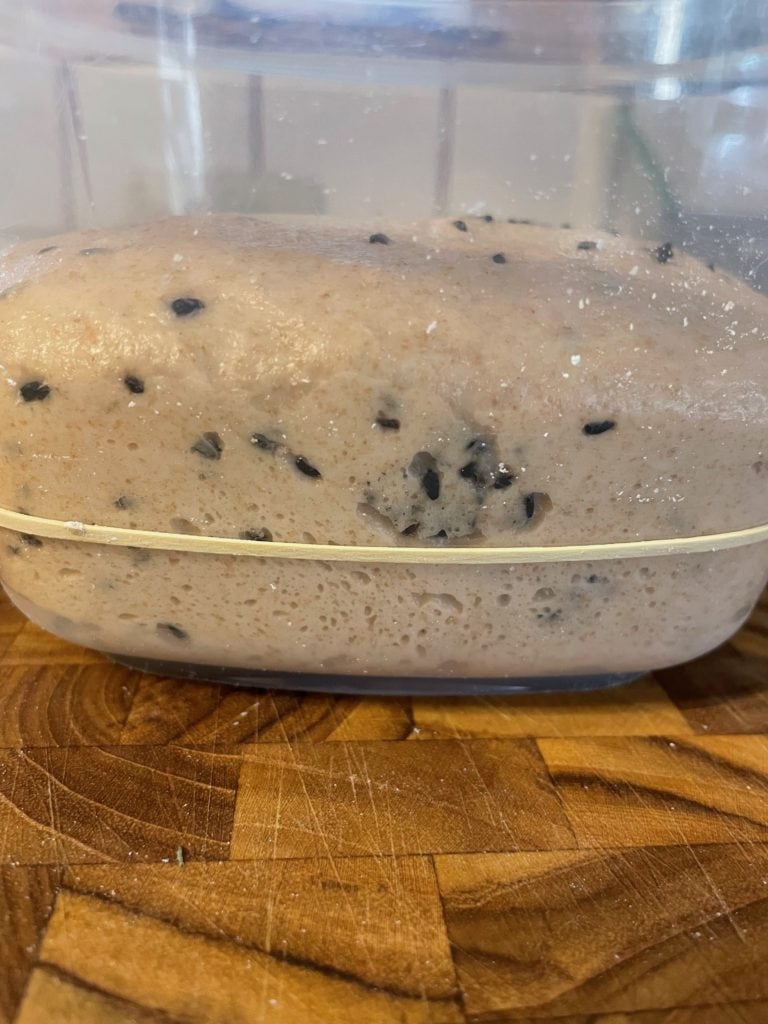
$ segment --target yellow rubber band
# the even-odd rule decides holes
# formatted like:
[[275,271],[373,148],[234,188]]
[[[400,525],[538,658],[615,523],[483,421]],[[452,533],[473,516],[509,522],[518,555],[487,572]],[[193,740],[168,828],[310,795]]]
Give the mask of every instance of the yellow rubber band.
[[516,564],[621,559],[714,552],[742,547],[768,541],[768,524],[735,531],[700,536],[597,544],[532,547],[429,547],[392,547],[266,542],[108,527],[49,519],[0,509],[0,528],[42,537],[112,546],[167,551],[266,558],[366,563],[477,565],[486,564]]

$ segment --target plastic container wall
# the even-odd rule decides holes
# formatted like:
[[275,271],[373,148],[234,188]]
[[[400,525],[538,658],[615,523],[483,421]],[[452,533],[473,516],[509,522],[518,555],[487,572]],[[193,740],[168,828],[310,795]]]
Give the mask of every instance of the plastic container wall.
[[[0,576],[13,601],[47,629],[144,668],[258,683],[258,672],[302,673],[305,685],[407,691],[437,689],[577,687],[611,682],[694,656],[726,639],[747,616],[768,575],[768,354],[768,27],[761,2],[671,0],[369,3],[36,1],[0,10],[0,245],[0,354],[4,432],[0,465]],[[285,548],[260,557],[243,542],[319,546],[315,560]],[[366,559],[329,556],[326,547],[372,548]],[[237,542],[228,550],[199,548],[200,538]],[[430,564],[429,550],[471,553]],[[401,562],[376,557],[381,547],[405,551]],[[552,561],[542,550],[581,547]],[[498,555],[473,564],[472,550]]]

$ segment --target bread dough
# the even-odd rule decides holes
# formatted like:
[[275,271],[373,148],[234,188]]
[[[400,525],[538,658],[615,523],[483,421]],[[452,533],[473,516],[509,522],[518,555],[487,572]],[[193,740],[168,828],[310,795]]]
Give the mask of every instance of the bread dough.
[[[765,521],[768,486],[768,302],[741,282],[683,255],[617,237],[483,221],[353,225],[313,219],[218,216],[42,240],[5,254],[0,271],[0,501],[5,507],[52,518],[154,530],[312,544],[537,546],[678,537],[745,528]],[[723,640],[746,616],[768,572],[768,544],[733,552],[580,564],[501,566],[360,565],[122,550],[6,534],[0,547],[0,571],[6,586],[34,619],[74,640],[117,654],[256,669],[361,674],[539,676],[641,670],[684,659]]]

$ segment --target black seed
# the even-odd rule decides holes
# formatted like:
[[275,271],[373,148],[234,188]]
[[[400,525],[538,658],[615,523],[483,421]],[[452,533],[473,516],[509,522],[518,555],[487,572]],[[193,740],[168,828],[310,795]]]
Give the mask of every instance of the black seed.
[[134,503],[129,497],[125,496],[119,496],[114,502],[114,507],[120,510],[124,510],[128,509],[132,507]]
[[369,243],[374,244],[381,244],[386,245],[390,244],[390,239],[386,234],[382,233],[373,233],[369,238]]
[[494,219],[492,215],[488,214],[487,214],[480,216],[480,219],[487,223],[493,222]]
[[592,421],[585,424],[583,428],[583,434],[590,436],[596,436],[616,428],[616,422],[612,420],[605,420],[603,421]]
[[432,536],[433,539],[447,538],[447,533],[445,529],[442,529]]
[[716,266],[714,262],[715,261],[711,261],[706,264],[708,269],[713,272],[716,270]]
[[265,528],[259,529],[247,529],[240,534],[240,538],[246,540],[260,542],[268,542],[273,540],[273,535],[269,530]]
[[185,640],[189,638],[189,634],[182,628],[172,623],[158,623],[156,628],[160,631],[165,632],[180,640]]
[[401,535],[409,536],[415,534],[419,527],[419,523],[413,523],[401,531]]
[[199,454],[207,459],[214,460],[220,460],[223,449],[223,443],[219,435],[214,432],[205,432],[198,441],[193,444],[190,450]]
[[459,469],[459,475],[463,478],[471,481],[476,484],[481,483],[477,463],[473,461],[468,463]]
[[50,387],[37,379],[23,384],[20,388],[20,395],[25,402],[41,401],[46,399],[50,393]]
[[669,242],[665,242],[654,250],[653,254],[658,262],[663,264],[669,261],[673,256],[673,245]]
[[502,253],[495,253],[491,258],[494,263],[499,264],[505,264],[507,261],[506,256]]
[[586,577],[586,582],[591,584],[600,583],[607,583],[608,581],[607,577],[595,574],[591,574]]
[[265,435],[257,432],[252,435],[250,439],[253,445],[262,450],[269,452],[274,452],[278,447],[278,443]]
[[38,255],[41,255],[55,251],[60,247],[53,245],[42,248],[38,251]]
[[467,232],[468,230],[467,224],[462,220],[456,220],[452,223],[454,227],[463,232]]
[[498,471],[494,475],[494,479],[493,488],[499,490],[506,489],[514,483],[516,478],[514,474],[501,464]]
[[34,535],[26,533],[22,533],[19,535],[21,540],[25,545],[38,548],[43,546],[42,540]]
[[89,256],[107,253],[111,251],[109,248],[103,247],[88,247],[90,248],[85,248],[79,251],[79,255]]
[[379,412],[376,419],[376,424],[383,429],[396,430],[400,430],[400,421],[396,418],[387,417],[383,412]]
[[133,394],[140,394],[144,393],[145,389],[144,381],[137,377],[132,375],[124,377],[123,382],[126,388]]
[[171,308],[177,317],[184,317],[196,313],[205,308],[205,303],[201,300],[191,297],[181,297],[171,301]]
[[428,468],[425,472],[422,478],[422,486],[429,499],[434,501],[438,499],[440,494],[440,477],[437,471],[432,468]]
[[597,243],[598,242],[585,240],[586,241],[580,241],[577,245],[577,250],[582,250],[586,251],[595,250],[599,247]]
[[316,468],[306,459],[299,454],[295,459],[296,468],[305,475],[311,478],[321,478],[321,472]]
[[535,494],[529,494],[524,497],[524,503],[526,518],[529,520],[533,518],[536,510],[536,503]]

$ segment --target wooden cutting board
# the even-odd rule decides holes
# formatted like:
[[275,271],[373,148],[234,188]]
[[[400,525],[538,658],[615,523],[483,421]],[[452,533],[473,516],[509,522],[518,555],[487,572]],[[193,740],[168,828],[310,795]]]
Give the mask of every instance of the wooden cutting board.
[[576,1024],[763,1024],[768,1023],[768,600],[731,644],[694,663],[652,675],[623,689],[586,695],[433,700],[339,698],[256,692],[142,676],[112,665],[99,656],[51,638],[0,602],[0,1024],[188,1024],[458,1024],[465,1021]]

